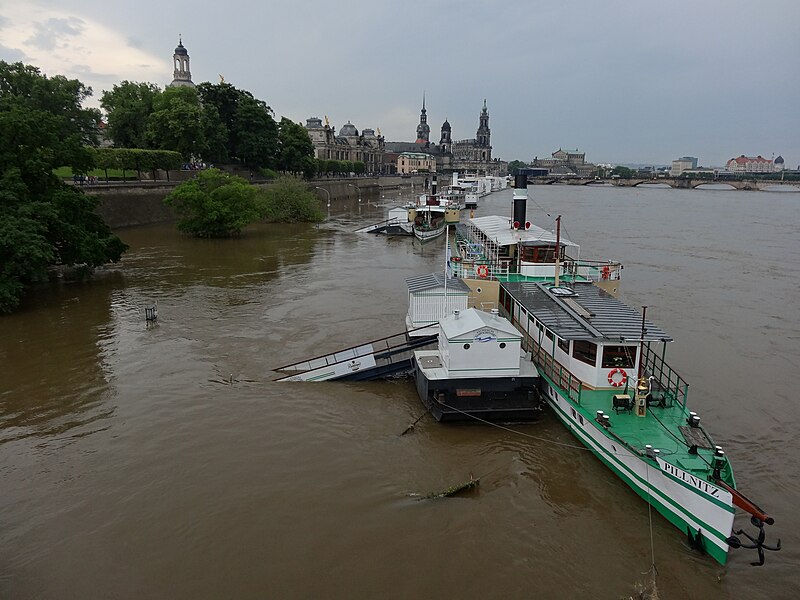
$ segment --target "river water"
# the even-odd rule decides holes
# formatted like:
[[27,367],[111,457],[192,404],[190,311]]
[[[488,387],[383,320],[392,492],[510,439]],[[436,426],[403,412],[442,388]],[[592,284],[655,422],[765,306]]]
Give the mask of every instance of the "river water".
[[[628,596],[652,562],[648,506],[587,452],[551,444],[575,442],[551,414],[510,431],[479,425],[441,425],[426,417],[409,435],[398,435],[423,412],[411,382],[280,384],[271,382],[271,367],[401,331],[407,304],[404,278],[442,268],[444,240],[422,247],[412,241],[353,234],[355,228],[380,219],[397,196],[334,206],[324,225],[254,226],[239,240],[214,241],[186,239],[167,224],[119,231],[131,248],[123,261],[90,282],[47,286],[30,295],[19,312],[0,318],[0,590],[1,598],[619,598]],[[793,598],[800,595],[800,483],[800,417],[792,378],[800,369],[800,194],[703,190],[537,187],[530,188],[529,217],[545,228],[561,213],[566,236],[581,244],[583,258],[614,258],[624,263],[622,299],[635,306],[648,305],[648,316],[676,339],[667,352],[668,362],[690,382],[690,403],[733,461],[739,487],[776,518],[767,541],[781,537],[785,549],[768,555],[765,568],[749,567],[754,551],[734,550],[726,568],[689,550],[679,531],[653,513],[652,540],[661,598]],[[476,495],[422,501],[415,495],[441,491],[470,477],[483,477]],[[486,197],[477,214],[509,214],[511,189]],[[146,327],[143,307],[158,301],[159,326]],[[736,526],[752,529],[741,514]]]

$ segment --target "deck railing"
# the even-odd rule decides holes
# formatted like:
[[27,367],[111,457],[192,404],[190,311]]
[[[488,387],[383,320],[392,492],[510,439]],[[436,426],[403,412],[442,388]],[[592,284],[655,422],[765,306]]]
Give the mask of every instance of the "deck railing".
[[675,402],[679,402],[682,406],[686,405],[688,394],[688,383],[665,362],[664,358],[653,350],[649,344],[645,344],[642,353],[642,363],[645,374],[654,377],[657,384],[653,389],[653,393],[661,396],[665,405],[670,406]]
[[500,314],[511,321],[523,337],[521,343],[523,350],[531,353],[531,360],[547,377],[563,390],[567,392],[570,399],[579,404],[581,399],[582,382],[573,374],[540,346],[536,340],[520,327],[520,323],[501,306]]

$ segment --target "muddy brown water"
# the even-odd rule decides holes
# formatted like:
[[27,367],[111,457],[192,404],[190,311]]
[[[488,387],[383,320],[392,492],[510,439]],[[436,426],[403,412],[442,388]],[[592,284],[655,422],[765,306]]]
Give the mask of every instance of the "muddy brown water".
[[[165,225],[119,231],[131,248],[122,262],[87,283],[51,285],[30,294],[19,312],[0,320],[0,598],[621,598],[631,594],[651,563],[648,506],[588,452],[552,444],[576,442],[550,414],[513,432],[480,425],[440,425],[426,417],[407,436],[398,435],[423,412],[411,382],[272,384],[271,367],[401,331],[407,304],[404,278],[442,268],[444,240],[423,247],[411,241],[352,234],[354,228],[382,218],[395,195],[334,207],[325,225],[255,226],[237,241],[191,240]],[[566,188],[532,187],[528,213],[542,227],[563,214],[564,234],[580,244],[584,258],[616,258],[624,263],[622,295],[675,337],[666,358],[690,383],[690,403],[731,458],[740,488],[776,517],[767,540],[782,538],[783,551],[769,554],[765,568],[749,567],[755,553],[733,550],[726,568],[689,550],[679,531],[653,513],[652,537],[661,598],[793,598],[800,595],[799,432],[795,377],[800,369],[800,194],[705,190]],[[415,495],[441,491],[470,478],[483,477],[477,494],[421,502]],[[486,197],[477,214],[510,213],[511,190]],[[158,300],[159,326],[146,328],[143,307]],[[741,514],[736,526],[749,527]]]

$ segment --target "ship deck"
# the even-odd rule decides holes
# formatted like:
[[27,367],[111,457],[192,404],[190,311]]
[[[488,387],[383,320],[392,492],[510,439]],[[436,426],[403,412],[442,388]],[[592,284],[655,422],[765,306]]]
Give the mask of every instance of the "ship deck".
[[[709,473],[714,447],[712,440],[707,437],[701,428],[693,428],[688,425],[689,410],[678,401],[666,401],[667,406],[657,405],[647,406],[646,417],[637,416],[635,405],[628,409],[614,407],[614,396],[626,394],[624,386],[617,390],[599,389],[581,388],[579,404],[572,403],[583,418],[597,421],[597,411],[601,410],[610,417],[611,426],[607,428],[609,435],[637,453],[644,453],[647,444],[660,451],[660,458],[687,471],[705,476]],[[690,453],[688,448],[693,445],[697,445],[697,454]],[[636,391],[631,387],[627,393],[633,399]]]

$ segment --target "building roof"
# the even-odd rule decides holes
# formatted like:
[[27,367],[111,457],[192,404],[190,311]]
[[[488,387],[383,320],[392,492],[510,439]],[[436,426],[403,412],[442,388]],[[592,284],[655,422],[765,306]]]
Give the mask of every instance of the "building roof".
[[[470,219],[471,224],[478,228],[491,240],[499,246],[513,245],[519,243],[526,245],[543,242],[556,243],[556,234],[532,224],[528,230],[523,229],[515,230],[511,229],[512,220],[506,217],[490,215],[491,216],[477,217]],[[578,246],[562,236],[559,243],[564,246]]]
[[343,125],[339,132],[339,136],[358,136],[358,129],[349,121],[344,125]]
[[777,164],[784,164],[785,161],[784,161],[783,157],[779,155],[779,156],[775,158],[774,163]]
[[736,162],[737,164],[758,163],[770,163],[769,159],[766,159],[761,156],[753,157],[747,157],[743,155],[735,158],[730,159],[729,163],[732,162]]
[[[406,279],[406,282],[409,293],[413,293],[438,288],[443,288],[445,284],[444,274],[441,272],[424,275],[411,277]],[[448,277],[447,280],[447,287],[448,291],[469,293],[471,289],[461,279]]]
[[[642,331],[642,317],[640,313],[591,283],[577,283],[573,285],[574,295],[568,296],[557,295],[551,291],[552,286],[539,283],[518,282],[501,284],[531,315],[536,317],[542,324],[560,337],[567,340],[584,340],[598,342],[625,341],[629,343],[640,340]],[[648,342],[665,341],[672,341],[671,337],[651,322],[646,319],[644,340]]]
[[502,332],[504,338],[510,337],[516,339],[521,339],[521,335],[517,329],[506,319],[496,314],[484,312],[473,308],[459,312],[458,318],[454,313],[439,321],[441,328],[448,340],[488,327]]
[[182,43],[182,41],[179,37],[179,43],[177,47],[175,49],[174,54],[179,55],[188,55],[188,52]]

